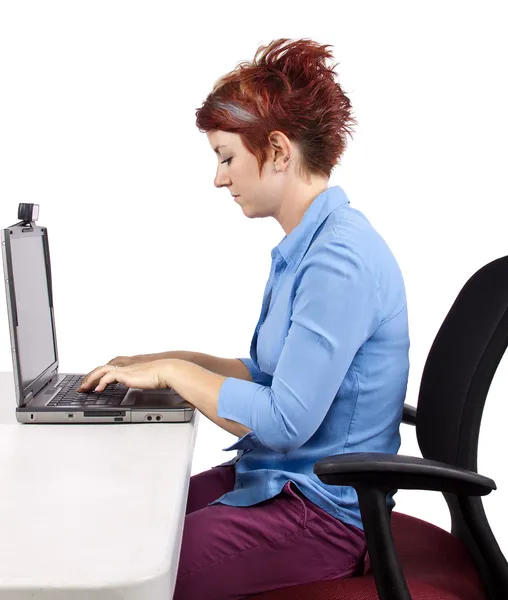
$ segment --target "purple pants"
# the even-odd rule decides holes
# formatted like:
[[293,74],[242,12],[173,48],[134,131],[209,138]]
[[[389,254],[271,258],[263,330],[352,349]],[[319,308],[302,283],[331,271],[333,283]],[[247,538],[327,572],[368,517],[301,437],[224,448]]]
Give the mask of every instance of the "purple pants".
[[359,529],[336,519],[304,497],[292,482],[288,482],[277,496],[250,507],[235,507],[219,504],[211,506],[206,505],[234,488],[235,476],[234,465],[216,467],[191,477],[177,578],[173,600],[237,600],[249,595],[298,584],[351,576],[363,572],[366,545],[364,533]]

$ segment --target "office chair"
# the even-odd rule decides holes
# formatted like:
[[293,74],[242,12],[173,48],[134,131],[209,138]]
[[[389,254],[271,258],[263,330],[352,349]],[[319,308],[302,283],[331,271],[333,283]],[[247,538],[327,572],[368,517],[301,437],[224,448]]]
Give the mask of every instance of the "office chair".
[[[330,456],[315,463],[314,472],[325,484],[353,486],[357,490],[372,571],[356,576],[289,587],[248,597],[257,600],[416,600],[508,600],[508,566],[486,518],[481,498],[496,488],[494,481],[477,473],[477,449],[482,413],[491,382],[508,344],[508,255],[484,265],[463,286],[434,339],[423,370],[416,410],[408,405],[404,406],[403,422],[415,425],[418,442],[423,458],[379,453],[359,453]],[[387,509],[386,494],[395,489],[441,490],[451,511],[451,534],[422,520]]]

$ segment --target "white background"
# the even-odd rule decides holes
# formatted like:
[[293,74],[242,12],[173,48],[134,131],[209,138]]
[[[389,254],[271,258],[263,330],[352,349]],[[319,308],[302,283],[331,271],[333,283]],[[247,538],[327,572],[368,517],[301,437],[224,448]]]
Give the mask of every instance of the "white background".
[[[195,114],[216,80],[244,60],[251,60],[258,46],[280,37],[310,39],[333,46],[339,81],[352,102],[359,127],[329,185],[342,185],[354,208],[361,210],[385,239],[398,260],[406,282],[410,322],[411,364],[407,401],[415,405],[426,356],[439,327],[464,282],[483,265],[508,253],[506,168],[508,136],[506,66],[508,47],[502,2],[399,2],[239,3],[227,2],[174,4],[170,2],[91,0],[86,2],[2,0],[0,6],[0,227],[16,223],[19,202],[40,203],[40,225],[49,226],[61,371],[86,372],[118,355],[186,349],[228,357],[247,357],[270,265],[270,251],[285,235],[274,219],[247,219],[227,191],[213,186],[217,161],[206,137],[195,127]],[[490,388],[480,437],[479,472],[495,479],[499,489],[485,499],[486,512],[503,549],[508,552],[508,530],[503,516],[508,498],[505,444],[508,368],[505,356]],[[221,451],[236,439],[202,416],[192,470],[194,474],[229,459],[234,454]],[[398,492],[396,509],[448,528],[450,521],[444,499],[438,492]],[[4,294],[0,296],[0,370],[11,370]],[[413,429],[403,425],[401,454],[420,454]]]

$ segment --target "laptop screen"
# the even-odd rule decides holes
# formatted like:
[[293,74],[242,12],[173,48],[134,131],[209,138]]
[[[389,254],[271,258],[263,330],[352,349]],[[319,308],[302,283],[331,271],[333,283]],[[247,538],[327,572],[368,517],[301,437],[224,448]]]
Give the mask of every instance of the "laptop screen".
[[18,326],[17,332],[18,342],[18,357],[23,390],[29,385],[56,361],[56,353],[54,345],[51,309],[49,300],[48,283],[42,235],[30,235],[20,237],[12,236],[10,240],[13,275],[13,280],[16,302]]

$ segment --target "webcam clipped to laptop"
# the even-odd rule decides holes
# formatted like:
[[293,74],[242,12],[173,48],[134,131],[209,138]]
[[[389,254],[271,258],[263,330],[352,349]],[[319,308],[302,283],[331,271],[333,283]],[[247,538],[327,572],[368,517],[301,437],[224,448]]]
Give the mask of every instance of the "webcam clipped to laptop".
[[85,374],[60,373],[54,315],[50,257],[47,228],[35,225],[40,206],[32,204],[19,204],[18,215],[20,222],[1,231],[3,267],[6,292],[15,388],[17,402],[16,417],[20,423],[96,423],[187,422],[192,418],[195,408],[172,389],[162,390],[145,390],[127,387],[118,383],[109,384],[102,392],[76,392]]

